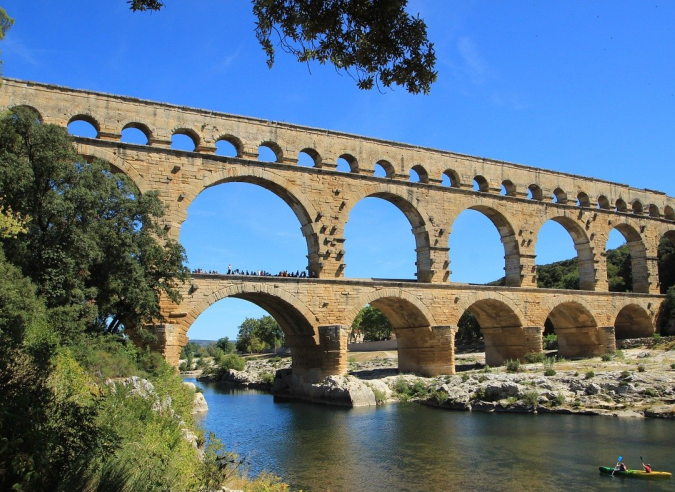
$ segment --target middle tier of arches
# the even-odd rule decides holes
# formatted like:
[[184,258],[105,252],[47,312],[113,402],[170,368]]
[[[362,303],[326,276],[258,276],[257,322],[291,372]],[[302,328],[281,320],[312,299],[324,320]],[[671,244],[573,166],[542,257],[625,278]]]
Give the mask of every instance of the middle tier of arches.
[[659,241],[664,237],[675,239],[675,227],[667,221],[644,216],[618,214],[598,209],[587,209],[563,203],[544,203],[520,197],[485,195],[461,189],[421,183],[400,183],[378,177],[348,174],[295,166],[271,166],[252,160],[214,156],[196,157],[192,153],[166,149],[161,150],[127,144],[89,143],[81,140],[78,146],[81,154],[105,159],[136,182],[140,191],[156,190],[166,205],[165,226],[177,240],[181,225],[188,217],[188,207],[203,190],[226,182],[245,182],[263,187],[281,198],[295,214],[307,246],[307,270],[321,278],[342,278],[349,252],[345,239],[345,226],[354,207],[365,198],[379,198],[393,204],[407,219],[415,242],[416,276],[418,282],[447,282],[452,280],[449,240],[455,219],[465,210],[473,210],[486,216],[498,231],[504,254],[504,284],[513,287],[537,287],[535,250],[540,229],[548,220],[560,224],[570,235],[577,253],[581,290],[608,290],[606,258],[606,247],[610,232],[615,229],[626,239],[632,258],[632,292],[659,293],[657,258]]

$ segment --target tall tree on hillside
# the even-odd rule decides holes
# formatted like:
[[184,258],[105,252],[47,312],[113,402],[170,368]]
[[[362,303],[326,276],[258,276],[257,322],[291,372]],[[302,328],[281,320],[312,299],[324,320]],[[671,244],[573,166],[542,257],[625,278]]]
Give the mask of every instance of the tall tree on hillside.
[[158,299],[162,293],[178,301],[177,283],[188,276],[183,248],[174,241],[167,240],[166,234],[157,224],[156,219],[162,215],[162,205],[153,193],[141,194],[126,176],[112,173],[107,164],[101,161],[88,162],[76,154],[70,137],[64,128],[53,125],[42,124],[31,109],[19,107],[0,120],[0,187],[3,191],[5,204],[29,220],[20,240],[8,238],[0,240],[9,261],[18,266],[37,286],[39,295],[45,300],[48,307],[63,310],[63,319],[78,319],[83,327],[118,331],[124,325],[130,326],[160,317]]
[[[431,85],[438,78],[435,69],[436,56],[433,46],[427,38],[426,24],[421,18],[406,14],[407,0],[374,1],[370,0],[252,0],[253,12],[257,19],[255,30],[256,36],[267,56],[267,64],[271,68],[275,59],[275,41],[281,49],[303,63],[317,61],[321,64],[331,63],[339,71],[344,71],[355,79],[360,89],[371,89],[376,85],[389,88],[393,85],[403,86],[411,94],[429,93]],[[161,10],[165,3],[158,0],[127,0],[132,11]]]
[[[0,6],[0,42],[4,39],[6,32],[10,29],[14,22],[12,18],[8,16],[7,12]],[[1,74],[2,62],[0,59],[0,76]]]

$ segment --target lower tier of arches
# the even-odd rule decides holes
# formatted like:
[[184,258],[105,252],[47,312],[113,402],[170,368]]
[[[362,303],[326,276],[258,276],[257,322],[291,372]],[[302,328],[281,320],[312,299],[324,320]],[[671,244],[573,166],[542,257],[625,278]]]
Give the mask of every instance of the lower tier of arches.
[[293,357],[292,370],[307,380],[319,380],[328,375],[347,373],[347,347],[351,325],[361,309],[368,305],[376,307],[389,319],[397,341],[400,371],[432,376],[455,373],[455,336],[460,318],[467,310],[476,318],[485,341],[486,363],[492,366],[501,365],[506,359],[524,359],[527,353],[541,352],[544,333],[552,330],[558,337],[559,355],[567,358],[599,355],[616,350],[616,339],[650,336],[654,333],[664,295],[609,293],[463,285],[451,286],[365,280],[339,280],[195,275],[184,288],[182,302],[177,305],[167,301],[163,305],[164,322],[151,326],[157,337],[156,349],[160,350],[168,361],[177,366],[181,348],[188,343],[188,330],[197,317],[210,306],[222,299],[233,297],[250,301],[265,310],[279,323]]

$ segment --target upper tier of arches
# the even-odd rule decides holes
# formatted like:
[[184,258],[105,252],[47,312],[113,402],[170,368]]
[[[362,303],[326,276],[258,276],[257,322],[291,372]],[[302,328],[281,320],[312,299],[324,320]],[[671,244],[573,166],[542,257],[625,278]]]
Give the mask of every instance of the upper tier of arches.
[[423,185],[443,185],[483,194],[491,194],[649,217],[675,221],[675,200],[660,192],[632,188],[626,185],[498,161],[347,134],[177,106],[120,96],[116,96],[9,79],[5,80],[0,92],[0,106],[27,105],[33,107],[44,121],[65,126],[76,121],[83,121],[92,125],[97,139],[119,141],[123,130],[133,128],[142,132],[150,146],[170,147],[173,135],[184,135],[191,139],[196,153],[215,154],[219,142],[225,141],[234,148],[234,158],[257,159],[261,145],[272,151],[276,163],[297,164],[300,154],[309,155],[315,168],[335,170],[340,159],[346,161],[345,172],[367,175],[385,174],[385,178],[395,181],[409,181],[411,173]]

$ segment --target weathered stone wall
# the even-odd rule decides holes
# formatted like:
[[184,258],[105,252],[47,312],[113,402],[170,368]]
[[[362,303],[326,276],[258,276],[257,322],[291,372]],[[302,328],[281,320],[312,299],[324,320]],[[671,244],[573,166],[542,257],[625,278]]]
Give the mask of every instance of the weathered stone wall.
[[[661,192],[631,188],[627,185],[383,140],[136,99],[9,79],[0,86],[0,108],[31,106],[45,122],[64,126],[81,119],[94,125],[98,138],[77,138],[80,154],[105,159],[135,182],[141,192],[156,190],[167,209],[163,222],[171,237],[178,239],[189,205],[205,188],[229,181],[249,182],[264,187],[281,197],[295,213],[307,245],[308,268],[318,279],[194,277],[180,306],[163,305],[169,322],[156,326],[163,355],[176,364],[180,347],[187,343],[187,330],[198,315],[220,298],[232,296],[256,302],[279,321],[293,349],[293,371],[316,376],[346,371],[346,330],[360,309],[370,303],[385,312],[396,330],[401,368],[431,374],[454,371],[454,334],[459,317],[467,308],[477,316],[484,333],[488,363],[494,364],[541,349],[542,326],[548,317],[557,328],[562,355],[595,354],[614,349],[614,329],[650,334],[660,302],[657,257],[657,246],[663,235],[675,241],[675,200]],[[409,219],[417,250],[417,283],[346,281],[342,279],[350,253],[343,234],[351,209],[365,197],[379,197],[396,205]],[[468,208],[485,214],[499,231],[504,248],[506,289],[450,284],[452,255],[448,242],[455,218]],[[535,248],[539,230],[548,219],[558,222],[570,233],[578,252],[581,291],[536,290]],[[633,291],[641,294],[607,294],[606,244],[611,230],[616,229],[627,239],[633,262]],[[129,127],[140,129],[149,138],[146,145],[120,143],[121,131]],[[173,134],[187,134],[196,145],[193,152],[170,149]],[[232,142],[237,152],[235,159],[214,155],[218,140]],[[257,161],[260,144],[273,149],[276,163]],[[312,168],[297,166],[299,152],[308,153],[316,165]],[[350,164],[351,172],[338,172],[335,167],[340,156]],[[375,165],[383,166],[388,177],[374,177]],[[409,182],[411,169],[420,177],[419,182]],[[449,187],[440,183],[443,176],[449,177]]]
[[[337,279],[308,279],[222,275],[194,275],[191,284],[184,288],[182,304],[166,312],[175,329],[175,357],[187,340],[187,331],[197,317],[209,306],[222,299],[232,297],[249,300],[271,313],[286,313],[283,317],[277,316],[293,352],[323,354],[328,350],[335,356],[336,345],[341,347],[342,367],[346,368],[346,340],[336,336],[326,341],[320,334],[322,327],[342,327],[345,337],[356,315],[367,303],[376,306],[391,320],[397,339],[399,355],[399,367],[424,374],[454,373],[454,337],[458,320],[467,308],[477,317],[485,338],[487,364],[499,365],[506,359],[522,358],[529,352],[541,352],[544,322],[550,318],[559,337],[561,355],[571,357],[604,353],[615,349],[614,327],[625,322],[627,315],[654,330],[654,321],[663,297],[646,294],[624,294],[582,291],[476,286],[472,285]],[[323,367],[323,355],[303,366]]]

